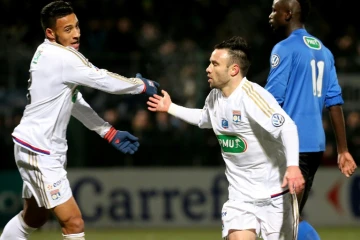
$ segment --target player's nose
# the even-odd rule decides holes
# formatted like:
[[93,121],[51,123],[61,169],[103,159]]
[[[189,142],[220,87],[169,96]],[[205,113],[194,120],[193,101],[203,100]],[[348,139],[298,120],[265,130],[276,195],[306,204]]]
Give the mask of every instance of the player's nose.
[[81,34],[80,32],[80,28],[77,28],[75,32],[75,34],[74,38],[80,38]]

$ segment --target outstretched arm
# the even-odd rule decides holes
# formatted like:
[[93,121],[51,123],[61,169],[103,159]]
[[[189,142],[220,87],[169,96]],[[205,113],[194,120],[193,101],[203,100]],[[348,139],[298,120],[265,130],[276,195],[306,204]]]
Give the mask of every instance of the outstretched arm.
[[336,105],[328,108],[331,121],[336,138],[338,157],[338,166],[340,170],[346,177],[350,177],[354,172],[357,167],[357,166],[352,156],[349,152],[347,146],[346,136],[345,125],[342,108],[340,105]]
[[147,102],[149,110],[154,112],[158,111],[159,112],[167,112],[172,115],[185,121],[193,125],[198,125],[201,117],[202,111],[202,109],[198,109],[186,108],[172,103],[170,95],[166,92],[167,91],[162,90],[163,97],[160,96],[155,94],[153,97],[150,97],[148,102]]
[[92,64],[83,56],[76,51],[64,47],[64,53],[62,56],[62,64],[63,68],[62,70],[64,83],[85,86],[103,91],[108,93],[117,94],[139,94],[143,93],[151,96],[156,93],[159,86],[157,82],[144,78],[139,73],[133,78],[128,78],[115,73],[110,72],[105,69],[99,69]]

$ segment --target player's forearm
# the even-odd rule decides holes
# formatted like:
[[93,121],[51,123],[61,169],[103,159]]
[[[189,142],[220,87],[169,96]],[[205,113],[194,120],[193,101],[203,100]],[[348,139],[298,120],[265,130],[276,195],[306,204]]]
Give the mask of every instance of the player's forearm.
[[96,132],[97,133],[102,137],[104,137],[111,127],[111,125],[100,117],[98,115],[82,97],[79,93],[76,101],[72,110],[72,116],[73,116],[82,123],[84,124],[84,126],[91,130]]
[[127,78],[123,76],[113,73],[109,72],[104,69],[99,69],[91,68],[87,66],[76,66],[78,67],[71,66],[73,68],[66,72],[64,79],[66,79],[66,82],[78,85],[85,86],[92,88],[109,93],[114,94],[138,94],[143,92],[144,88],[144,82],[137,78]]
[[348,151],[347,144],[346,136],[345,123],[342,108],[340,105],[336,105],[328,108],[333,130],[335,134],[337,146],[337,151],[338,153],[342,153]]
[[82,84],[89,84],[88,86],[108,93],[117,94],[138,94],[144,91],[144,82],[136,78],[127,78],[114,73],[109,72],[103,69],[102,69],[95,72],[91,70],[88,76],[89,82],[85,82]]
[[281,132],[281,137],[284,147],[285,154],[287,161],[287,166],[299,166],[299,144],[298,133],[297,128],[295,124],[289,124],[284,126],[284,128]]
[[201,115],[202,109],[199,109],[187,108],[171,103],[170,107],[169,108],[168,113],[190,124],[194,125],[198,125]]

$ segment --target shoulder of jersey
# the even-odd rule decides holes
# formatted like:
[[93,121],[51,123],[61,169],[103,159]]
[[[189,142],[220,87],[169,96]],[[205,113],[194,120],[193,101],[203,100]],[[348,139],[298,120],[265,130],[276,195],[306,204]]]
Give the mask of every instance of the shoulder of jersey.
[[302,39],[306,46],[311,49],[318,50],[322,49],[323,46],[322,45],[321,41],[314,37],[309,35],[309,36],[304,35],[303,37],[302,35]]
[[209,93],[207,99],[213,101],[218,98],[221,97],[221,91],[218,89],[212,89]]
[[78,51],[75,49],[71,47],[66,47],[59,44],[53,43],[49,43],[49,47],[54,51],[59,51],[60,54],[64,54],[65,56],[74,57],[82,61],[85,65],[89,65],[89,62],[87,58]]

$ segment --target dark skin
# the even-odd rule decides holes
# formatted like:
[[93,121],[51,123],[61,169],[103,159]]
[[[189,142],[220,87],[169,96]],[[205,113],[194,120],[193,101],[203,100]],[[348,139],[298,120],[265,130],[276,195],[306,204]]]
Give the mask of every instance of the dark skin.
[[304,24],[300,20],[300,15],[301,9],[299,3],[295,0],[274,0],[272,7],[272,11],[269,17],[269,21],[270,25],[275,32],[281,34],[285,39],[296,29],[305,28]]
[[[273,30],[284,38],[289,37],[294,30],[306,28],[304,24],[301,20],[301,7],[299,3],[295,0],[274,0],[273,2],[271,15],[270,13],[269,18],[269,24]],[[338,166],[340,170],[346,177],[350,177],[354,172],[357,167],[355,162],[352,156],[348,151],[346,137],[345,125],[343,113],[341,105],[336,105],[328,108],[334,132],[336,137],[338,157]],[[300,203],[302,201],[303,192],[297,195]]]
[[[269,22],[273,30],[281,35],[286,38],[295,30],[305,28],[304,22],[301,22],[301,8],[299,3],[295,0],[274,0],[272,7],[272,11],[269,17]],[[343,114],[342,107],[338,105],[328,108],[333,128],[336,138],[337,143],[338,161],[338,166],[340,170],[346,177],[350,177],[354,172],[357,167],[355,162],[353,158],[349,152],[347,146],[345,124]]]

